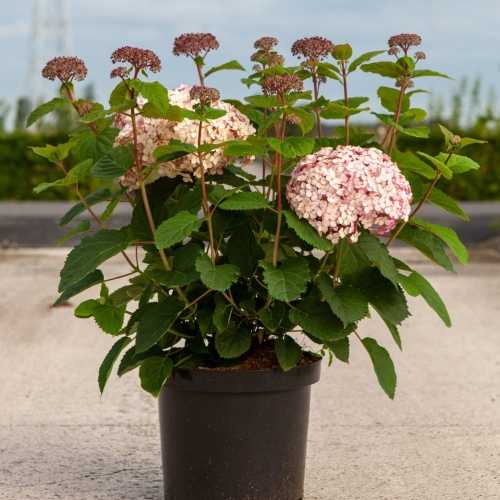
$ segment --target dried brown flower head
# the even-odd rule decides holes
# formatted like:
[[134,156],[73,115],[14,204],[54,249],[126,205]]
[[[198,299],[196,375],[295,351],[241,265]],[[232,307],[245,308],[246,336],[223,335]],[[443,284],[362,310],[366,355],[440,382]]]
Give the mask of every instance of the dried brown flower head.
[[308,61],[318,61],[329,55],[334,46],[331,41],[323,37],[315,36],[316,37],[303,38],[294,42],[291,49],[292,54]]
[[419,51],[415,53],[415,58],[417,61],[421,60],[425,60],[426,58],[426,54],[424,52],[420,51]]
[[64,83],[75,81],[81,81],[85,79],[87,75],[87,69],[83,60],[76,57],[56,57],[49,61],[42,70],[42,76],[52,81],[57,79]]
[[132,47],[128,46],[124,46],[114,51],[111,57],[112,63],[129,63],[136,71],[149,70],[155,74],[161,70],[161,59],[151,50]]
[[400,51],[400,48],[396,46],[392,46],[394,47],[390,47],[387,52],[388,52],[389,55],[398,56]]
[[220,100],[220,94],[218,90],[214,88],[202,86],[193,86],[190,90],[190,98],[193,100],[199,100],[203,104],[209,104],[216,101]]
[[128,69],[124,66],[120,66],[118,67],[113,69],[110,74],[110,78],[119,78],[123,79],[127,78],[128,74],[129,74]]
[[390,48],[394,47],[398,47],[402,49],[405,55],[407,55],[408,51],[411,46],[419,46],[422,42],[422,38],[417,34],[412,34],[404,33],[402,34],[396,35],[389,38],[388,43]]
[[265,51],[271,51],[271,49],[275,47],[278,43],[278,39],[274,37],[266,36],[264,36],[255,41],[254,46],[254,48]]
[[175,38],[173,50],[173,54],[177,56],[184,55],[194,58],[198,56],[205,56],[209,51],[219,49],[219,43],[214,35],[210,33],[185,33]]
[[265,78],[262,83],[263,92],[267,95],[283,95],[290,92],[295,91],[299,91],[303,90],[303,82],[298,76],[294,75],[273,75]]

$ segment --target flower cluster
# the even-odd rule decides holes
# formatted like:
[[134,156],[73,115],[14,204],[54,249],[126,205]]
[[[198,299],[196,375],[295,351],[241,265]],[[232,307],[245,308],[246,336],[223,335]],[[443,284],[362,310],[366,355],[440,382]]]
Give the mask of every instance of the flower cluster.
[[400,49],[403,51],[405,56],[407,55],[410,47],[415,46],[419,46],[422,42],[422,38],[418,34],[414,34],[402,33],[404,34],[395,35],[389,38],[388,42],[389,48],[389,54],[393,55],[397,55]]
[[[197,144],[199,121],[185,119],[181,122],[137,116],[138,150],[143,165],[149,165],[155,161],[154,152],[157,147],[167,144],[173,139],[186,143]],[[223,110],[227,113],[219,118],[203,124],[202,131],[202,141],[206,142],[217,143],[235,139],[245,139],[256,132],[247,117],[242,114],[232,105],[217,100],[210,105],[214,108]],[[160,164],[147,181],[152,181],[160,177],[172,177],[180,176],[186,181],[191,181],[193,176],[200,177],[198,155],[188,155],[178,159]],[[204,156],[204,170],[209,174],[221,174],[225,166],[229,164],[230,159],[225,157],[221,149],[216,149]],[[169,92],[169,99],[171,104],[192,110],[199,101],[191,98],[191,87],[182,85]],[[133,130],[130,118],[123,114],[119,114],[116,120],[116,126],[121,129],[116,141],[117,145],[131,144],[133,140]],[[133,189],[138,187],[138,173],[132,169],[121,180],[123,185]],[[144,99],[140,104],[145,104]]]
[[290,205],[299,216],[307,220],[316,230],[334,243],[345,237],[352,242],[357,241],[361,230],[366,229],[379,235],[387,234],[394,228],[399,220],[408,220],[412,196],[409,184],[396,165],[387,154],[375,148],[366,148],[351,146],[339,146],[335,149],[326,147],[302,159],[294,170],[287,188],[287,198]]
[[209,51],[219,49],[219,42],[213,34],[209,33],[185,33],[177,37],[176,37],[174,41],[173,54],[177,56],[184,55],[194,58],[200,56],[204,57]]
[[277,66],[281,66],[285,63],[284,57],[275,50],[274,49],[278,43],[278,39],[274,37],[265,36],[256,40],[253,47],[258,50],[251,55],[251,61],[262,64],[262,68],[255,66],[253,70],[259,71],[267,66],[270,67]]
[[290,92],[295,91],[299,91],[303,90],[303,82],[298,76],[285,74],[286,75],[272,75],[265,78],[262,83],[262,87],[264,94],[269,95],[275,95],[282,96]]
[[124,46],[114,51],[111,57],[113,64],[119,63],[129,63],[136,71],[149,70],[154,73],[161,71],[161,59],[151,50],[132,47],[128,46]]
[[220,94],[218,90],[214,88],[203,86],[197,85],[191,87],[190,92],[190,98],[193,100],[198,100],[201,104],[208,105],[213,102],[220,100]]
[[53,81],[57,79],[64,83],[75,81],[81,81],[85,79],[87,75],[87,69],[85,63],[80,59],[76,57],[55,57],[46,64],[42,71],[42,76],[45,78]]
[[294,42],[291,49],[292,54],[300,58],[303,58],[307,61],[317,62],[328,56],[334,47],[333,43],[329,40],[323,37],[317,36],[312,37],[303,38]]

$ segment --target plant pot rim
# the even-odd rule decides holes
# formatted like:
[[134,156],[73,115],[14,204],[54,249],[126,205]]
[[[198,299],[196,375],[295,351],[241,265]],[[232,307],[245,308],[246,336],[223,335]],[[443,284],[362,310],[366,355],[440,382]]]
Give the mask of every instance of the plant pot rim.
[[167,390],[203,392],[247,393],[287,391],[314,384],[320,380],[321,364],[322,360],[318,359],[304,365],[295,367],[285,373],[279,368],[256,370],[219,370],[199,368],[191,369],[176,369],[172,377],[165,385],[163,389]]

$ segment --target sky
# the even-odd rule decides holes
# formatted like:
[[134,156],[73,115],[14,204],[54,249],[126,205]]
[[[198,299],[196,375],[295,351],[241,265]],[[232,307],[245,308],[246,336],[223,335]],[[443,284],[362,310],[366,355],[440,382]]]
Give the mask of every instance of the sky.
[[[237,58],[248,70],[253,41],[260,36],[271,35],[280,38],[280,49],[290,63],[294,62],[289,50],[294,40],[305,36],[322,35],[337,43],[350,42],[356,54],[386,47],[388,36],[404,32],[419,33],[423,38],[422,49],[428,54],[424,67],[441,71],[455,77],[453,81],[426,79],[423,86],[447,99],[465,75],[472,79],[480,75],[485,87],[497,86],[500,75],[500,0],[420,0],[410,1],[398,0],[172,0],[69,0],[73,52],[86,61],[89,71],[88,81],[95,84],[101,99],[114,85],[109,79],[111,64],[109,57],[114,49],[125,44],[154,49],[163,61],[163,71],[157,78],[169,87],[194,82],[195,76],[191,62],[185,58],[172,56],[173,37],[184,32],[210,31],[220,40],[221,49],[209,56],[208,64],[213,65]],[[31,50],[31,20],[34,0],[21,0],[14,2],[2,0],[0,23],[0,53],[3,64],[0,82],[0,96],[10,101],[30,91],[28,73]],[[239,81],[242,75],[238,72],[225,72],[213,77],[210,84],[219,88],[224,97],[242,97],[247,91]],[[392,81],[357,73],[352,79],[352,95],[374,95],[374,89],[381,84],[392,85]],[[327,89],[330,98],[340,93],[340,88],[332,86]],[[48,48],[47,58],[57,55],[56,50]]]

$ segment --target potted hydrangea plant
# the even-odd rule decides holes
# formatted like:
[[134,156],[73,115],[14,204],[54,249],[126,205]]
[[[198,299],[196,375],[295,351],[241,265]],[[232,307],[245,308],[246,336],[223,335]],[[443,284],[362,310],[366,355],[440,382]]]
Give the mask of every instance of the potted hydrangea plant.
[[[189,33],[175,39],[173,53],[193,61],[197,82],[171,90],[148,78],[162,68],[160,58],[150,50],[124,46],[113,53],[111,77],[118,80],[106,106],[78,98],[74,84],[87,76],[86,64],[76,57],[55,57],[43,70],[44,77],[61,82],[60,96],[38,107],[29,118],[29,124],[70,103],[80,118],[66,143],[33,149],[60,169],[63,177],[36,190],[64,187],[74,189],[80,201],[62,217],[61,226],[67,226],[86,209],[92,218],[73,225],[69,235],[88,233],[68,255],[60,276],[58,305],[95,286],[101,291],[75,308],[76,317],[93,318],[103,331],[117,339],[99,369],[98,382],[101,393],[116,364],[119,377],[138,368],[141,387],[159,399],[166,498],[178,500],[298,500],[302,497],[311,384],[319,381],[321,358],[348,363],[350,342],[362,342],[382,389],[393,399],[397,378],[389,353],[377,340],[358,334],[358,323],[376,313],[382,318],[395,342],[401,349],[400,324],[410,316],[405,295],[421,296],[449,327],[448,310],[431,284],[419,273],[390,254],[389,247],[397,239],[416,248],[436,264],[448,270],[454,269],[448,250],[463,264],[468,252],[452,230],[422,220],[417,213],[427,201],[465,220],[462,208],[439,187],[454,176],[479,166],[460,151],[477,140],[457,136],[441,125],[444,146],[438,155],[397,148],[400,134],[426,140],[425,111],[410,105],[420,78],[447,76],[421,67],[424,53],[411,51],[422,42],[417,34],[391,36],[388,49],[369,52],[353,58],[351,46],[316,37],[298,39],[291,48],[299,63],[288,67],[272,36],[256,40],[252,73],[242,81],[252,93],[243,101],[221,98],[218,90],[206,84],[211,75],[222,70],[244,70],[236,60],[207,69],[206,57],[220,45],[211,33]],[[384,132],[377,140],[373,131],[352,128],[350,117],[368,110],[368,98],[349,96],[349,80],[364,72],[377,74],[396,84],[377,89],[383,113],[371,113],[382,123]],[[130,224],[117,230],[108,228],[109,219],[118,203],[131,204]],[[130,269],[120,276],[105,276],[99,267],[115,255]],[[81,194],[78,183],[91,176],[100,186],[96,192]],[[322,94],[327,79],[340,84],[332,100]],[[388,52],[392,59],[376,60]],[[108,202],[100,212],[98,202]]]

